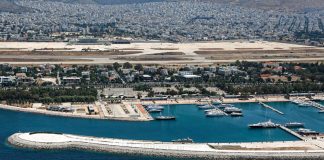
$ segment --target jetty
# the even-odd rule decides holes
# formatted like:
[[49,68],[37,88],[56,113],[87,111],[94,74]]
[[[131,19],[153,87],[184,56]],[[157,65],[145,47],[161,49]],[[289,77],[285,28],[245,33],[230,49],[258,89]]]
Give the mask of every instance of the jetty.
[[284,113],[272,107],[271,106],[264,103],[260,101],[259,100],[259,104],[262,104],[260,105],[266,108],[270,109],[275,112],[279,114],[284,115]]
[[26,133],[16,133],[10,136],[7,141],[9,145],[12,145],[16,147],[45,150],[72,149],[76,149],[101,152],[116,153],[139,154],[151,156],[157,156],[183,158],[214,159],[222,160],[235,159],[240,159],[244,160],[251,159],[267,159],[290,160],[308,159],[317,160],[322,160],[324,157],[324,149],[318,146],[324,144],[324,141],[319,140],[307,141],[295,141],[273,142],[224,143],[181,143],[141,140],[130,140],[122,139],[104,138],[84,136],[60,133],[42,132],[28,132]]
[[324,105],[318,103],[313,101],[308,101],[309,104],[314,107],[320,110],[324,110]]
[[291,129],[288,128],[282,125],[278,125],[279,128],[283,130],[296,137],[300,139],[301,140],[305,140],[305,138],[296,132]]

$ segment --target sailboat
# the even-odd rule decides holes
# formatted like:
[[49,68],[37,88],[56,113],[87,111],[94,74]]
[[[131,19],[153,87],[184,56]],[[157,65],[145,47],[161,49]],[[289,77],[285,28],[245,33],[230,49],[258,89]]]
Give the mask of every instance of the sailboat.
[[[174,116],[165,116],[161,115],[161,114],[160,112],[160,116],[155,117],[155,120],[174,120],[177,118]],[[168,104],[168,114],[170,109],[169,107],[170,107]]]

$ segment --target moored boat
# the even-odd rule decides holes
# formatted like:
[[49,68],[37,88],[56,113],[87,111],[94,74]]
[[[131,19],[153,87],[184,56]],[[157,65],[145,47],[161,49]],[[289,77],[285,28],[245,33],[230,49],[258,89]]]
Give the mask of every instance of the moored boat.
[[288,128],[297,128],[304,127],[304,123],[294,122],[288,122],[290,123],[286,123],[284,126]]
[[297,133],[301,135],[306,136],[319,135],[319,132],[308,129],[301,128],[297,130]]
[[173,116],[158,116],[154,118],[156,119],[154,120],[174,120],[177,118]]
[[208,105],[197,106],[198,108],[203,110],[204,109],[211,109],[216,107],[214,105],[206,104]]
[[252,128],[276,128],[280,125],[274,123],[270,120],[266,122],[262,122],[254,124],[250,124],[249,127]]
[[218,109],[212,109],[210,110],[209,110],[204,114],[208,117],[217,117],[224,116],[227,114],[222,111]]
[[157,113],[162,112],[162,109],[158,109],[154,108],[152,109],[151,109],[146,110],[150,113],[156,113],[159,112]]
[[188,138],[179,139],[173,140],[172,141],[172,142],[177,143],[193,143],[194,141],[188,137]]
[[154,109],[158,109],[162,110],[165,108],[163,106],[155,105],[149,105],[145,107],[147,110]]
[[221,109],[223,109],[227,107],[234,107],[234,105],[230,104],[220,104],[215,107],[217,107]]
[[234,107],[225,107],[224,110],[225,113],[231,113],[235,112],[238,113],[242,112],[242,110],[238,108]]
[[233,117],[239,117],[243,116],[243,113],[239,112],[233,112],[229,114]]

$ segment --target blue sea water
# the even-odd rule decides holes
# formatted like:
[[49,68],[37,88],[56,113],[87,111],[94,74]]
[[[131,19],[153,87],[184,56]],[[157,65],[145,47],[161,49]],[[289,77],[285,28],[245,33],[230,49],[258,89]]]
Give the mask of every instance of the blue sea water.
[[319,110],[309,107],[299,107],[291,103],[285,102],[267,103],[286,114],[280,115],[255,103],[249,103],[235,104],[235,106],[243,109],[244,117],[227,117],[211,118],[205,117],[203,111],[198,109],[193,105],[173,105],[167,106],[163,113],[165,115],[174,115],[178,118],[174,121],[129,122],[105,120],[97,120],[70,118],[50,116],[1,110],[0,111],[0,122],[1,126],[0,131],[0,160],[35,160],[39,159],[54,160],[102,160],[155,159],[163,160],[164,158],[142,157],[134,155],[124,155],[65,150],[66,151],[37,151],[15,148],[6,144],[7,137],[16,132],[47,131],[60,132],[83,135],[103,137],[145,140],[151,140],[170,141],[174,139],[190,137],[196,142],[247,142],[297,140],[293,136],[279,129],[250,129],[246,126],[251,123],[256,123],[262,121],[266,121],[270,119],[277,123],[282,123],[295,121],[305,123],[306,127],[320,132],[324,132],[324,115],[317,113]]

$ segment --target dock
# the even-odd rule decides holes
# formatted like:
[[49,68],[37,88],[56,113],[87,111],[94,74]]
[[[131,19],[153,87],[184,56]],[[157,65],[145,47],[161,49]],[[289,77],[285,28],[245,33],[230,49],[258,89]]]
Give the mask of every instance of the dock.
[[313,101],[308,101],[309,104],[314,107],[320,110],[324,110],[324,106],[323,105]]
[[285,131],[298,138],[301,140],[305,140],[305,138],[296,132],[282,125],[278,125],[279,128]]
[[270,109],[279,114],[284,115],[284,113],[272,107],[271,106],[264,103],[260,101],[259,100],[259,104],[260,104],[264,107]]

